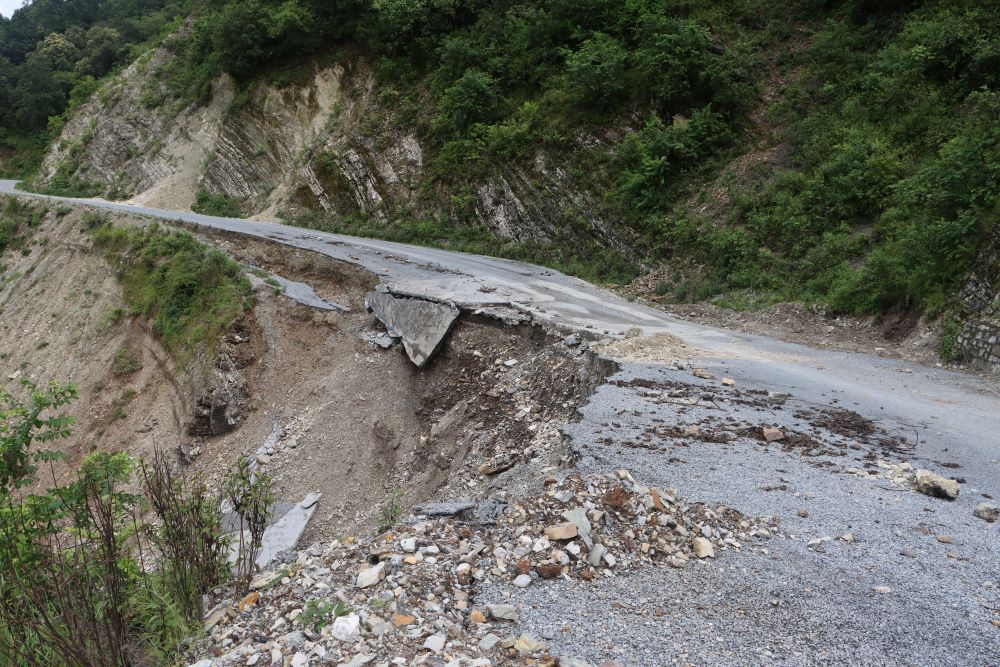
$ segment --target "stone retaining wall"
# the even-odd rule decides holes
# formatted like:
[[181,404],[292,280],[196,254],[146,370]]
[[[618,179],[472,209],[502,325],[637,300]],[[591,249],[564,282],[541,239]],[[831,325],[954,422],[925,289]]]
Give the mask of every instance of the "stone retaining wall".
[[986,367],[993,371],[1000,371],[1000,293],[995,293],[986,282],[978,283],[974,278],[966,285],[962,295],[964,303],[970,314],[966,320],[961,332],[956,341],[957,350],[964,360],[975,365]]

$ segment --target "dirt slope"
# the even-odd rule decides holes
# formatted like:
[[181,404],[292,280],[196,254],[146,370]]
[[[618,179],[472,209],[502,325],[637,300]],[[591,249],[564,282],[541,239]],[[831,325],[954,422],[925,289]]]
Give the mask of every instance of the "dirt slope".
[[[27,254],[7,253],[3,259],[7,267],[0,284],[0,387],[17,395],[20,381],[27,379],[44,386],[51,381],[74,383],[81,397],[68,408],[76,420],[72,437],[65,443],[66,461],[54,469],[58,477],[75,468],[86,454],[98,448],[109,451],[129,450],[137,455],[149,455],[155,447],[175,447],[189,411],[188,398],[194,391],[177,378],[171,359],[142,320],[128,315],[122,291],[113,271],[101,257],[93,253],[78,211],[63,216],[49,211],[44,222],[34,233]],[[116,358],[123,350],[135,363],[119,364],[116,373]]]

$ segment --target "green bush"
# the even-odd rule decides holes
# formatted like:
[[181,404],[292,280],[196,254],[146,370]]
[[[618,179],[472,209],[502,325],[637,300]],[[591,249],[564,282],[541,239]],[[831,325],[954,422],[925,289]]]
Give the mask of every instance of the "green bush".
[[246,217],[239,203],[235,200],[223,194],[216,194],[210,193],[204,190],[199,190],[196,196],[196,201],[192,206],[192,210],[201,214],[221,217],[238,218],[242,218]]
[[[136,664],[175,664],[184,640],[201,628],[204,595],[226,581],[228,546],[222,536],[219,498],[200,484],[185,484],[171,475],[169,461],[159,453],[150,465],[142,464],[144,496],[131,491],[136,462],[125,454],[96,453],[86,458],[73,479],[39,496],[14,492],[36,481],[36,463],[57,459],[60,453],[36,449],[39,443],[53,443],[67,436],[73,419],[58,411],[77,395],[73,386],[52,385],[44,389],[24,381],[25,397],[19,398],[0,392],[0,657],[0,667],[31,667],[35,665],[78,665],[92,667],[125,667]],[[157,519],[146,524],[143,517],[148,507]]]
[[0,208],[0,256],[8,249],[15,250],[22,250],[26,248],[30,231],[39,227],[44,220],[48,209],[12,196],[3,197],[3,204]]
[[136,229],[105,224],[90,231],[96,247],[103,250],[118,269],[125,289],[125,295],[131,309],[149,320],[168,348],[185,357],[203,346],[213,350],[232,323],[251,305],[252,289],[240,266],[222,253],[203,244],[186,232],[167,231],[157,225]]
[[129,375],[135,372],[141,368],[141,363],[139,355],[136,350],[129,348],[123,348],[116,353],[112,366],[112,373],[117,376]]

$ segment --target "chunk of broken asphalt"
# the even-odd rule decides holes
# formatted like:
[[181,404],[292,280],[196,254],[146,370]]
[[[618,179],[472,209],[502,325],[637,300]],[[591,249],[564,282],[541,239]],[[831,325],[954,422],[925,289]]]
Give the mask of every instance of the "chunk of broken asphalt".
[[386,327],[390,335],[400,339],[411,361],[419,367],[423,366],[435,353],[453,325],[459,314],[458,308],[451,304],[442,304],[418,299],[400,298],[379,292],[369,292],[364,303]]

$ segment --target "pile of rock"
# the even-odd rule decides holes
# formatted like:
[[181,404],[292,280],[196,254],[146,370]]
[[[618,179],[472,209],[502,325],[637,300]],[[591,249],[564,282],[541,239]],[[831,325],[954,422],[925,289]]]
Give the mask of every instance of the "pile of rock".
[[551,479],[543,496],[513,506],[497,532],[493,553],[494,571],[510,576],[515,586],[527,586],[536,578],[577,577],[587,580],[628,569],[640,564],[664,561],[675,567],[684,567],[693,560],[714,557],[717,549],[760,548],[759,541],[770,537],[777,527],[776,519],[764,520],[747,517],[727,506],[710,507],[701,503],[689,504],[674,491],[643,487],[626,470],[620,470],[615,477],[583,478],[575,474],[560,482]]
[[241,665],[283,665],[333,664],[349,666],[407,664],[485,666],[500,663],[553,665],[545,642],[509,630],[518,613],[513,605],[475,605],[476,585],[494,580],[525,588],[538,579],[575,576],[585,580],[607,576],[644,563],[663,561],[680,568],[697,559],[714,557],[717,550],[755,548],[776,529],[776,524],[746,517],[730,508],[687,503],[674,492],[642,487],[624,470],[612,477],[549,479],[543,495],[515,504],[496,525],[471,527],[450,516],[394,528],[370,541],[346,539],[295,554],[252,582],[253,593],[239,601],[233,600],[211,614],[210,635],[190,650],[190,658],[203,660],[199,667]]
[[960,484],[957,480],[944,477],[926,469],[915,469],[910,463],[905,461],[897,464],[882,460],[877,461],[878,472],[852,468],[848,469],[849,473],[870,478],[886,479],[900,486],[909,487],[920,493],[930,496],[954,501],[960,494]]
[[[208,636],[189,651],[198,667],[225,667],[233,665],[367,665],[458,665],[483,667],[494,664],[494,657],[507,654],[551,664],[545,644],[526,636],[503,637],[502,627],[517,619],[516,609],[505,604],[476,610],[471,604],[472,586],[482,571],[481,558],[487,548],[482,535],[447,518],[421,522],[397,532],[388,532],[369,542],[347,539],[300,552],[282,568],[262,574],[252,583],[253,593],[226,607],[230,621],[216,623]],[[215,613],[212,621],[227,618]]]

